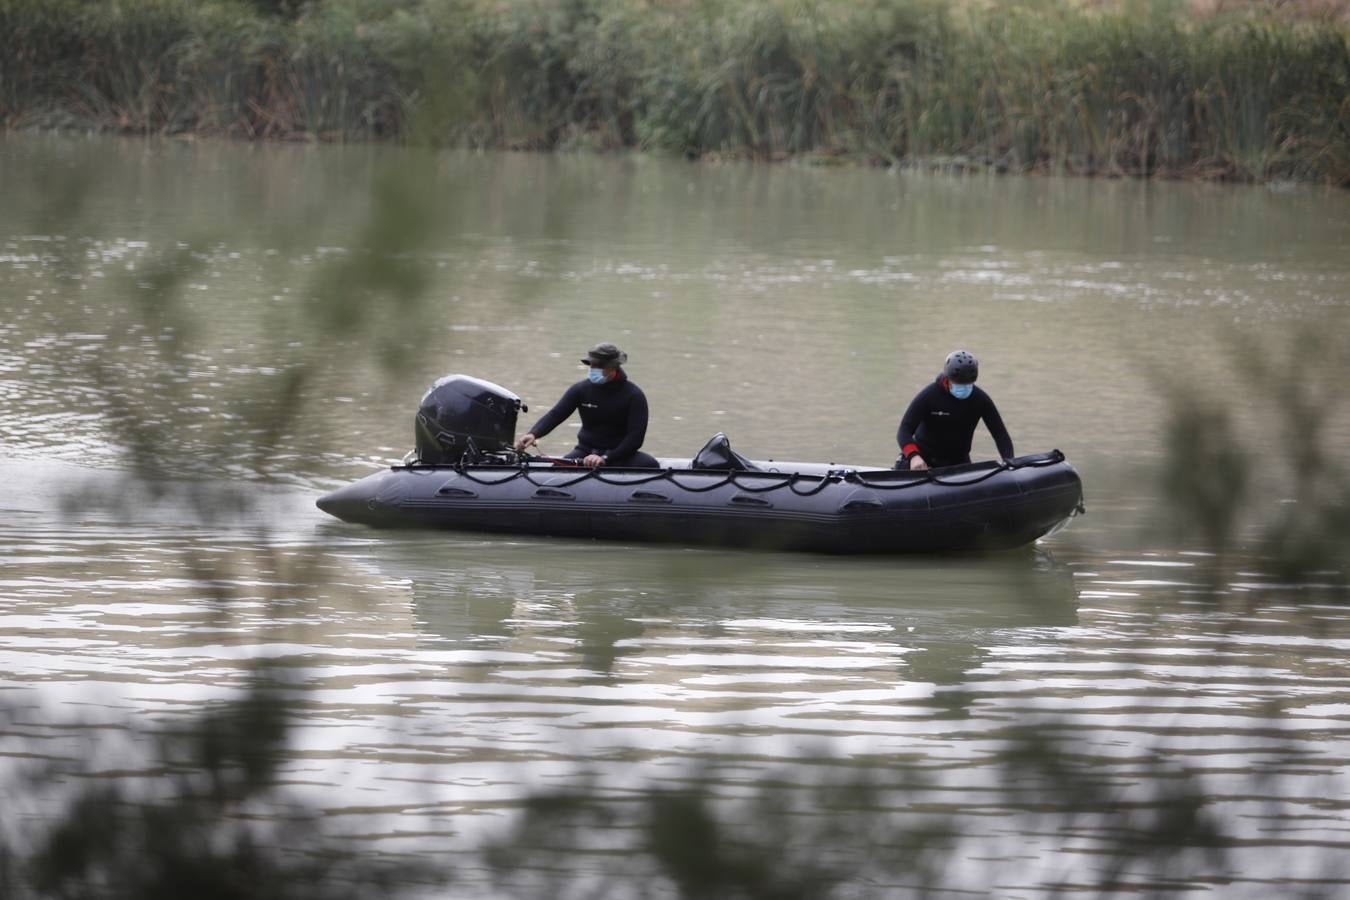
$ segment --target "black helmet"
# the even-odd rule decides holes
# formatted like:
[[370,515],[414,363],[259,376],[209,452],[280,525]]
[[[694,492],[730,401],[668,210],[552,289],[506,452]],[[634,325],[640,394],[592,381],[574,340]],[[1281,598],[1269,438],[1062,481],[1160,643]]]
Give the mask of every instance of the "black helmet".
[[944,365],[943,374],[952,382],[960,384],[973,384],[978,378],[978,363],[975,357],[967,351],[957,350],[948,355]]

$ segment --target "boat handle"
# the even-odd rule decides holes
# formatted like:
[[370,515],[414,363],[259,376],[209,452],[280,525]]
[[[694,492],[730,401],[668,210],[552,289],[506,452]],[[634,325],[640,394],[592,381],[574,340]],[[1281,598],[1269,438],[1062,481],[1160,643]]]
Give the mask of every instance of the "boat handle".
[[444,486],[437,490],[438,495],[444,497],[467,498],[475,498],[478,496],[476,492],[458,487],[448,486]]
[[630,498],[630,502],[642,502],[669,503],[673,500],[668,496],[660,493],[649,491],[635,491]]
[[553,488],[538,488],[533,495],[535,498],[556,499],[565,499],[570,500],[575,498],[573,494],[566,491]]
[[729,502],[733,504],[754,506],[761,507],[771,507],[773,503],[759,497],[741,494],[732,497]]
[[873,499],[854,499],[846,502],[842,505],[841,510],[846,511],[882,509],[883,505],[880,501]]

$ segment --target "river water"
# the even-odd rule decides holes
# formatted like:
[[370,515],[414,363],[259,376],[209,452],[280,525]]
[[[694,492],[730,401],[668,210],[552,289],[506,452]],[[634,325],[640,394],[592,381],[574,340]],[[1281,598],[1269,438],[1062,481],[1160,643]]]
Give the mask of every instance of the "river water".
[[[626,158],[428,155],[405,149],[144,142],[6,135],[0,143],[0,600],[0,766],[12,774],[34,760],[72,761],[96,744],[102,778],[152,778],[137,737],[236,696],[259,658],[296,670],[303,699],[283,775],[292,792],[372,854],[427,856],[502,832],[525,794],[591,782],[614,794],[701,777],[723,798],[796,770],[922,771],[923,787],[877,793],[898,815],[953,824],[939,896],[1094,896],[1146,886],[1222,897],[1350,894],[1350,619],[1336,566],[1291,578],[1257,539],[1270,520],[1309,507],[1287,460],[1302,437],[1342,452],[1350,432],[1345,406],[1327,400],[1301,433],[1284,418],[1301,386],[1334,398],[1338,371],[1301,356],[1340,346],[1350,294],[1350,200],[1320,189],[978,177]],[[1021,453],[1061,448],[1084,476],[1088,514],[1033,549],[994,558],[849,558],[423,533],[378,533],[332,521],[312,507],[318,493],[396,459],[409,448],[416,400],[435,377],[457,371],[503,383],[530,403],[521,431],[580,373],[576,358],[599,339],[618,342],[653,407],[646,450],[687,457],[719,430],[746,456],[888,465],[900,412],[953,348],[971,349]],[[1175,529],[1165,477],[1209,465],[1198,447],[1168,439],[1177,396],[1228,415],[1271,517],[1242,521],[1226,541]],[[1223,831],[1221,864],[1202,854],[1178,872],[1113,866],[1119,835],[1183,782]],[[1054,816],[1053,785],[1014,778],[999,750],[1025,725],[1042,723],[1104,791],[1092,814]],[[360,280],[384,261],[418,274],[407,294]],[[50,814],[9,803],[7,831]],[[613,857],[598,851],[570,862],[579,871],[604,872]],[[464,861],[466,897],[490,880]],[[570,448],[566,426],[543,443],[553,453]],[[355,298],[346,318],[333,312],[336,295]],[[982,430],[975,455],[994,453]]]

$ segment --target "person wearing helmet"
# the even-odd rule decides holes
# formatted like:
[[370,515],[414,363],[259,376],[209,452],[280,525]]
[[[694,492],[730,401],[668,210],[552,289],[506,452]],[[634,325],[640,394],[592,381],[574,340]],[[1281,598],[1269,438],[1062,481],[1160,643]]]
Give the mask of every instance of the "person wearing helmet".
[[653,468],[660,467],[656,459],[640,450],[648,424],[648,405],[644,392],[628,378],[622,367],[628,356],[613,344],[605,342],[594,346],[580,362],[589,367],[588,377],[570,386],[560,400],[514,443],[517,451],[523,451],[551,432],[574,412],[580,410],[581,425],[577,446],[564,457],[578,459],[587,467],[614,466]]
[[1014,454],[1013,444],[994,403],[988,395],[974,384],[978,376],[978,361],[968,351],[958,350],[948,355],[942,371],[935,380],[916,395],[902,417],[896,436],[902,453],[894,466],[898,469],[921,470],[969,463],[972,441],[976,425],[983,419],[1002,458],[1011,458]]

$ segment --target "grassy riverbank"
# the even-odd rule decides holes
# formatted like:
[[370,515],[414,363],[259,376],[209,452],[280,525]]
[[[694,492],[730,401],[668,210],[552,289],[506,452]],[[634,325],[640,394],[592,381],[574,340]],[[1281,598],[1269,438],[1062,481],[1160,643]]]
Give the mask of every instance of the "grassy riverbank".
[[55,127],[147,133],[332,140],[396,139],[482,147],[544,150],[633,148],[699,157],[809,158],[990,167],[998,170],[1259,180],[1286,178],[1350,186],[1350,36],[1342,15],[1300,21],[1272,15],[1197,15],[1188,7],[1140,3],[1126,10],[1061,2],[957,6],[925,0],[746,0],[324,0],[303,4],[282,0],[0,0],[0,121],[9,128]]

